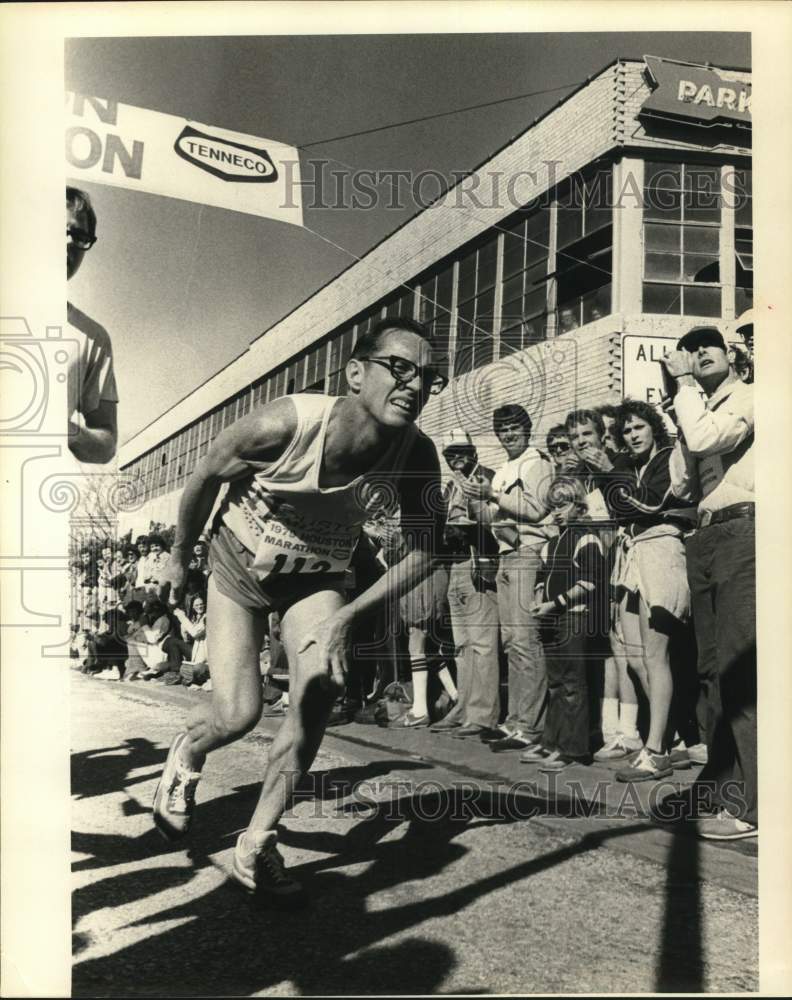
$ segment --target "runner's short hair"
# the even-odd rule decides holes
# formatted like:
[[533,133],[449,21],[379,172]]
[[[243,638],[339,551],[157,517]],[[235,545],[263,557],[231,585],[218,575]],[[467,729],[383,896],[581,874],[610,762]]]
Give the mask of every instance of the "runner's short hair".
[[349,359],[358,359],[372,355],[378,348],[386,333],[393,331],[403,330],[414,334],[430,342],[428,334],[423,325],[413,319],[405,317],[390,317],[379,321],[366,333],[359,338]]
[[72,207],[76,215],[84,219],[88,230],[91,236],[96,235],[96,227],[97,221],[95,212],[92,206],[90,198],[87,193],[77,188],[70,186],[66,186],[66,201],[67,207]]

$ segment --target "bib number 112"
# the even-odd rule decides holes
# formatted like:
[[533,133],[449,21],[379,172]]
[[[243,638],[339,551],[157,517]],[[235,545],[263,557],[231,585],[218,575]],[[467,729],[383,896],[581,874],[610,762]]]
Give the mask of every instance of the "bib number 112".
[[331,569],[331,563],[326,560],[311,561],[310,566],[308,558],[303,556],[293,557],[286,553],[278,553],[273,560],[269,575],[310,572],[311,573],[328,573]]

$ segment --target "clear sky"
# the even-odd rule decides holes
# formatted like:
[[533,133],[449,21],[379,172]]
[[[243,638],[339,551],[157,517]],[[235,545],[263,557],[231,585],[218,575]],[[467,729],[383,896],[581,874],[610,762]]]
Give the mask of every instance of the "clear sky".
[[[537,96],[354,138],[313,145],[301,153],[304,176],[314,173],[306,161],[329,160],[321,170],[326,184],[330,170],[436,170],[446,177],[471,169],[617,56],[640,58],[645,53],[730,67],[750,67],[750,38],[746,33],[677,33],[542,34],[131,38],[82,38],[66,43],[66,89],[173,114],[212,125],[299,146],[360,130],[530,92],[553,90]],[[305,229],[261,218],[106,186],[86,185],[97,209],[99,242],[69,286],[69,299],[108,328],[113,341],[120,398],[120,437],[125,440],[238,355],[260,334],[355,259],[325,243],[316,232],[358,256],[416,212],[409,200],[402,209],[305,208]]]

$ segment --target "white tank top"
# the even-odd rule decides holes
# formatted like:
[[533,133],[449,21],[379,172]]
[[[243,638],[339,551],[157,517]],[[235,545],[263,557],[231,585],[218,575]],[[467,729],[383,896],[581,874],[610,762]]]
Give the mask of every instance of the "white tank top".
[[328,423],[333,408],[340,398],[316,394],[296,394],[289,397],[296,408],[297,424],[294,436],[281,456],[272,463],[252,463],[258,470],[231,483],[218,515],[234,535],[255,557],[249,570],[260,580],[282,573],[341,573],[348,567],[364,521],[386,508],[393,509],[397,501],[396,483],[418,432],[414,424],[390,446],[372,469],[344,486],[321,488],[319,482]]

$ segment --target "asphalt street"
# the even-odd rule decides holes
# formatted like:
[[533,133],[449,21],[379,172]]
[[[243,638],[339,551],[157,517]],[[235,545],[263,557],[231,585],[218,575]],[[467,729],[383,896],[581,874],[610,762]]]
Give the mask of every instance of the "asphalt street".
[[228,878],[233,844],[251,811],[277,720],[265,720],[243,740],[210,756],[199,790],[196,823],[188,843],[168,844],[152,827],[150,804],[169,742],[199,692],[96,680],[74,672],[72,715],[73,874],[73,996],[163,996],[694,991],[740,992],[758,990],[758,905],[755,888],[755,847],[705,849],[693,838],[656,830],[638,815],[569,817],[548,794],[525,785],[514,792],[515,760],[495,780],[483,781],[476,748],[431,742],[429,734],[330,731],[303,794],[280,831],[284,858],[309,893],[310,904],[296,913],[259,906]]

